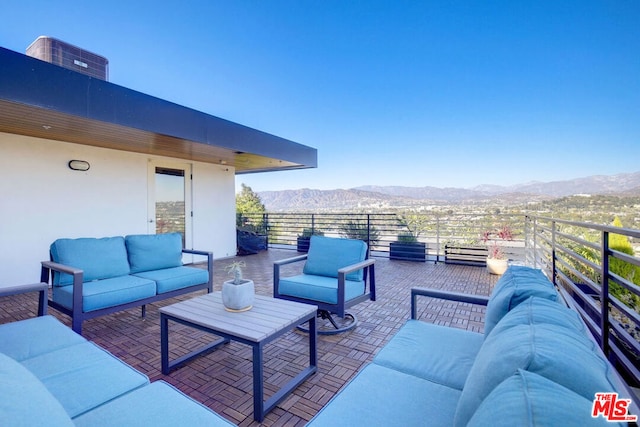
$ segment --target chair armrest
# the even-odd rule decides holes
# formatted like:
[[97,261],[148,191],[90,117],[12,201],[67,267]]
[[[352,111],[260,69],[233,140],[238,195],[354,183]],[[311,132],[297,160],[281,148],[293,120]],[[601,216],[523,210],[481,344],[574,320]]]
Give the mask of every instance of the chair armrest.
[[347,274],[363,269],[365,273],[364,277],[365,281],[365,287],[364,291],[366,292],[367,273],[369,276],[368,280],[369,282],[369,287],[371,295],[371,300],[375,301],[376,298],[375,293],[375,259],[370,258],[363,261],[338,269],[338,303],[340,306],[344,306],[346,294],[346,278]]
[[338,274],[345,274],[345,275],[358,270],[365,268],[374,264],[375,263],[375,259],[368,259],[361,262],[347,266],[344,267],[338,270]]
[[0,287],[0,297],[15,295],[29,292],[44,291],[48,290],[48,283],[35,283],[33,284],[27,284],[10,286],[6,286]]
[[308,258],[308,254],[304,254],[306,255],[300,255],[298,256],[285,259],[274,261],[274,266],[280,266],[297,262],[305,260]]
[[17,285],[12,286],[0,287],[0,297],[15,295],[30,292],[39,292],[38,316],[44,316],[47,312],[47,303],[48,283],[42,282],[41,283]]
[[274,262],[273,279],[273,294],[274,298],[278,298],[280,295],[279,290],[280,268],[281,266],[298,262],[306,260],[309,254],[300,255],[295,257],[288,258],[280,260]]
[[182,249],[182,252],[185,253],[189,254],[200,255],[204,256],[211,257],[213,256],[212,252],[203,251],[199,250],[187,249]]
[[453,292],[444,291],[426,288],[411,288],[411,319],[417,319],[417,296],[424,296],[452,301],[468,303],[485,306],[488,305],[489,297],[476,295]]
[[[74,313],[79,312],[83,312],[83,292],[84,270],[50,261],[41,261],[41,282],[48,282],[50,277],[50,272],[55,271],[72,275],[73,279],[72,284],[73,288],[72,305]],[[74,319],[76,319],[76,315],[74,315]]]
[[[62,264],[57,263],[50,261],[42,261],[41,263],[43,268],[59,272],[70,274],[72,275],[83,274],[83,270]],[[41,280],[44,281],[46,280]]]
[[198,250],[188,249],[182,249],[182,253],[204,256],[208,257],[207,258],[207,269],[209,273],[208,288],[208,293],[213,292],[213,253],[211,252]]

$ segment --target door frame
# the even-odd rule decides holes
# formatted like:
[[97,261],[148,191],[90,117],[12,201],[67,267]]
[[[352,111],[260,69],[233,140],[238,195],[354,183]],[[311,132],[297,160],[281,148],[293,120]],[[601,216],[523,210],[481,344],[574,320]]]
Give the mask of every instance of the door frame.
[[156,169],[157,167],[184,171],[185,233],[185,248],[191,249],[193,244],[193,215],[192,173],[193,167],[192,163],[188,163],[164,160],[149,159],[148,163],[147,180],[148,185],[147,192],[147,230],[148,234],[156,234]]

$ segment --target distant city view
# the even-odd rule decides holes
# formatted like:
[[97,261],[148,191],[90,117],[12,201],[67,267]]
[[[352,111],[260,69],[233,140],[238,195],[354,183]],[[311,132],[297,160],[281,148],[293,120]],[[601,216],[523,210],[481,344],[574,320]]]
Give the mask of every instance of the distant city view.
[[610,224],[617,215],[625,228],[640,228],[640,172],[637,173],[608,176],[595,176],[558,182],[525,184],[511,187],[481,186],[471,189],[424,187],[366,186],[344,190],[317,190],[309,189],[257,192],[268,212],[337,212],[370,213],[412,211],[437,214],[457,213],[464,214],[501,214],[518,215],[531,214],[604,224]]

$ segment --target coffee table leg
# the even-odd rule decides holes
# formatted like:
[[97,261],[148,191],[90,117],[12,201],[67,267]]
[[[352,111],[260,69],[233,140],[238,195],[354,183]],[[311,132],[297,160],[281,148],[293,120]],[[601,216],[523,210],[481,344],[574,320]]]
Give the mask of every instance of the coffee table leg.
[[167,375],[169,372],[169,362],[168,339],[168,321],[167,316],[161,313],[160,316],[161,338],[161,370],[164,375]]
[[315,313],[309,320],[309,366],[302,371],[283,386],[272,396],[266,402],[263,400],[264,396],[263,361],[263,343],[258,343],[252,344],[253,354],[253,383],[254,405],[254,420],[260,422],[264,420],[266,413],[273,409],[276,405],[311,375],[317,371],[317,327]]
[[309,349],[310,363],[310,367],[317,367],[317,334],[316,319],[316,315],[309,320]]
[[262,422],[264,418],[263,383],[263,350],[261,342],[253,345],[253,385],[254,407],[254,421]]

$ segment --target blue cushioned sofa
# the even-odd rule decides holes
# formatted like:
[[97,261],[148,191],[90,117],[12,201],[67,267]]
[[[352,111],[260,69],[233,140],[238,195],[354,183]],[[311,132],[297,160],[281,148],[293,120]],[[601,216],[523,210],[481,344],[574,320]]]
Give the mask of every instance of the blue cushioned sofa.
[[[538,270],[525,267],[510,267],[498,282],[489,298],[417,288],[412,290],[412,317],[378,353],[372,362],[362,369],[310,422],[309,426],[360,426],[383,425],[424,426],[564,426],[613,425],[601,417],[591,417],[593,401],[597,392],[619,392],[621,397],[630,398],[630,393],[589,335],[579,315],[567,307],[551,282]],[[484,334],[417,321],[418,301],[424,297],[440,298],[487,306]]]
[[160,381],[150,383],[147,377],[94,344],[75,333],[52,316],[43,316],[6,324],[0,326],[0,424],[7,426],[85,426],[89,427],[110,426],[116,427],[131,426],[228,426],[232,424],[209,409],[191,399],[167,383]]
[[[52,290],[48,305],[72,317],[72,329],[80,334],[84,320],[141,305],[143,317],[146,304],[202,289],[212,293],[213,257],[211,252],[182,249],[182,236],[178,232],[155,235],[135,235],[98,238],[59,239],[52,243],[50,249],[50,261],[42,261],[41,281],[47,283],[51,280]],[[182,257],[184,253],[207,257],[207,270],[182,265]]]

